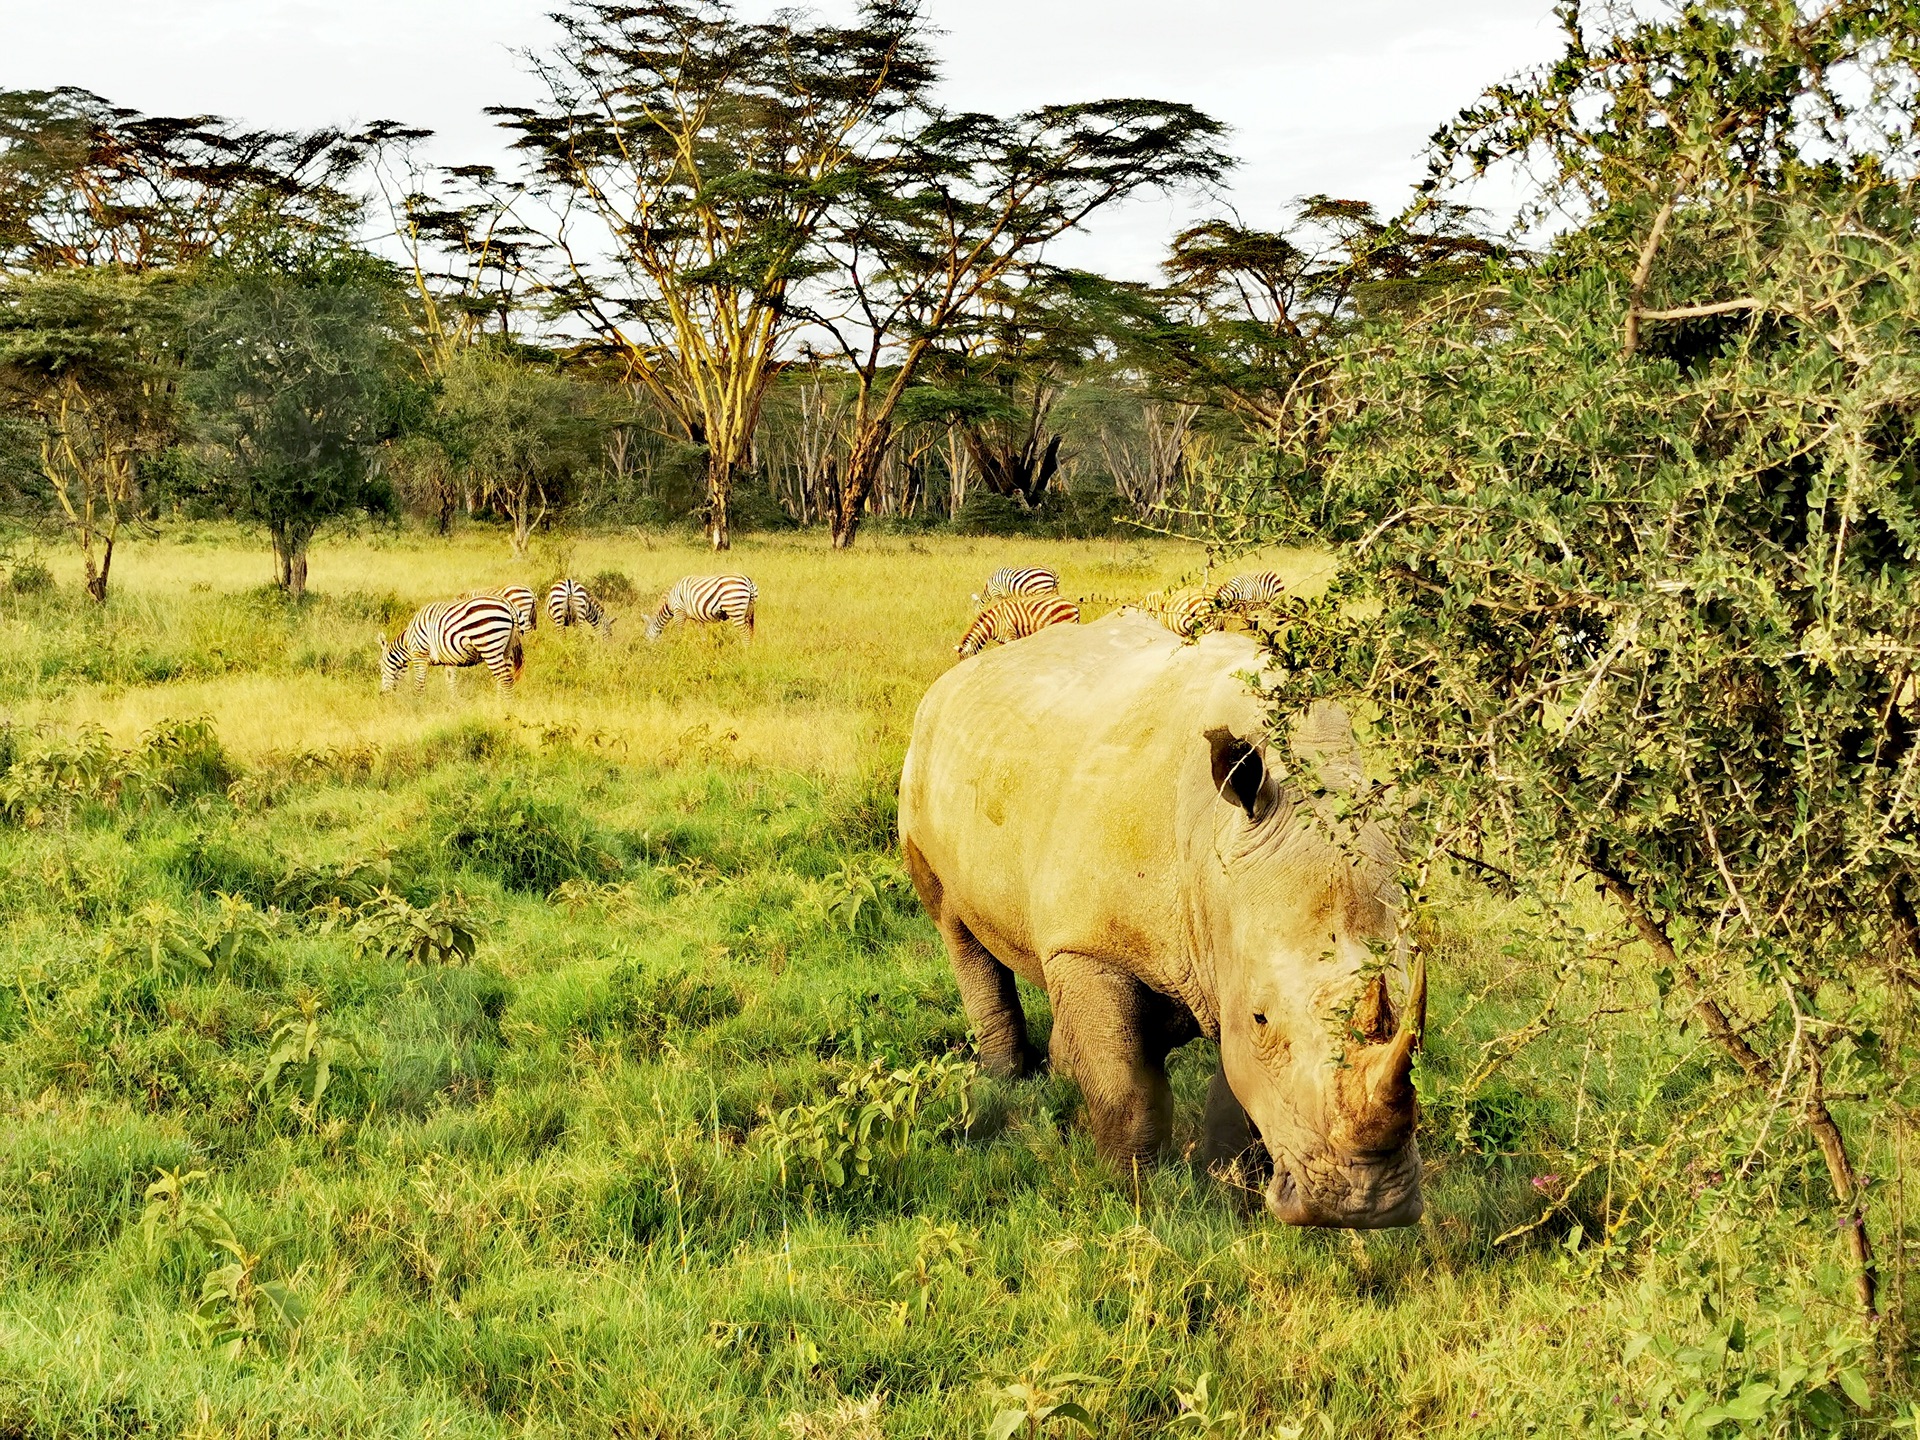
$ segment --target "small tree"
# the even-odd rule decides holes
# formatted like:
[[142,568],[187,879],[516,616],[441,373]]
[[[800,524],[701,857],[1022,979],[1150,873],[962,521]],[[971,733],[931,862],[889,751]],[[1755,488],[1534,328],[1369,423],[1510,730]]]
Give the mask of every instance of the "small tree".
[[517,359],[495,348],[480,345],[450,357],[437,403],[439,439],[479,496],[499,509],[510,525],[513,555],[524,559],[532,530],[566,501],[575,478],[601,461],[607,430],[586,388],[562,373]]
[[163,449],[172,436],[171,363],[168,358],[172,311],[160,282],[146,277],[80,271],[17,279],[0,288],[0,403],[25,422],[37,443],[40,465],[64,526],[82,554],[86,593],[100,603],[107,595],[116,544],[123,526],[137,513],[142,463]]
[[305,594],[308,546],[324,524],[348,515],[384,509],[389,493],[371,474],[372,449],[385,435],[395,351],[389,277],[380,262],[341,244],[300,245],[285,253],[251,255],[242,265],[222,267],[193,300],[193,362],[188,383],[198,433],[216,458],[217,492],[229,513],[265,526],[272,542],[277,583],[294,599]]

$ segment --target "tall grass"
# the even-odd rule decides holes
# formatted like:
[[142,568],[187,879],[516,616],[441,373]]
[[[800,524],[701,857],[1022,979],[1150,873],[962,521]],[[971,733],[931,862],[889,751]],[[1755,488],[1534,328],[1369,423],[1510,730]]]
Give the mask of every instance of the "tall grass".
[[[223,531],[130,548],[104,615],[60,592],[0,599],[0,689],[9,717],[0,864],[0,1435],[983,1435],[1013,1381],[1084,1406],[1100,1433],[1370,1436],[1737,1432],[1737,1418],[1687,1430],[1663,1396],[1734,1397],[1799,1363],[1799,1392],[1836,1397],[1843,1428],[1868,1428],[1837,1375],[1855,1361],[1832,1237],[1781,1228],[1764,1265],[1748,1252],[1755,1229],[1629,1265],[1589,1260],[1569,1209],[1512,1241],[1499,1238],[1544,1214],[1542,1159],[1565,1126],[1572,1039],[1534,1047],[1470,1093],[1458,1084],[1540,1001],[1505,952],[1515,919],[1468,895],[1434,915],[1436,1026],[1422,1069],[1430,1214],[1418,1229],[1366,1235],[1281,1229],[1178,1162],[1131,1182],[1101,1167],[1063,1081],[957,1083],[968,1036],[945,960],[891,853],[892,789],[913,705],[946,663],[984,573],[1012,560],[1055,564],[1071,593],[1117,600],[1185,575],[1199,558],[1177,547],[924,541],[835,556],[809,541],[749,542],[730,558],[761,583],[760,638],[677,632],[653,647],[639,639],[645,599],[713,557],[641,535],[588,537],[516,571],[493,539],[344,541],[315,553],[312,599],[296,609],[257,589],[266,558]],[[373,634],[427,598],[559,570],[618,573],[634,585],[612,642],[540,631],[523,686],[504,704],[477,677],[383,700],[374,693]],[[1690,1073],[1650,1034],[1615,1049],[1579,1092],[1598,1111],[1686,1104]],[[1178,1056],[1179,1143],[1191,1143],[1211,1062],[1202,1043]],[[874,1104],[891,1124],[859,1165],[849,1141]],[[1812,1400],[1773,1431],[1816,1434]],[[411,936],[474,935],[473,953]],[[1280,560],[1310,584],[1310,557]]]

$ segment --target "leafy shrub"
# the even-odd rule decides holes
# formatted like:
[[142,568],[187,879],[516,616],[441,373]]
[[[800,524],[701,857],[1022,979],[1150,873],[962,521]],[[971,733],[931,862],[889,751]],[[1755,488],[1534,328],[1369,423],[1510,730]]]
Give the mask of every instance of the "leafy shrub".
[[609,980],[606,1016],[610,1026],[626,1034],[635,1053],[646,1054],[658,1048],[660,1042],[675,1031],[704,1029],[738,1013],[741,1005],[736,991],[680,970],[651,974],[631,960],[618,966]]
[[777,1162],[783,1187],[793,1183],[795,1174],[809,1199],[820,1188],[835,1192],[893,1180],[918,1137],[932,1137],[968,1127],[971,1117],[971,1089],[978,1067],[954,1056],[938,1056],[906,1068],[894,1068],[882,1057],[848,1068],[831,1095],[815,1103],[794,1105],[772,1116],[759,1134]]
[[364,904],[352,932],[360,953],[376,952],[387,958],[403,958],[410,964],[471,962],[477,949],[478,931],[465,896],[456,891],[424,906],[414,906],[406,898],[383,887]]
[[638,589],[626,573],[618,570],[608,569],[596,573],[588,583],[588,589],[601,602],[630,603],[638,597]]
[[1039,518],[1036,512],[1010,497],[999,495],[982,487],[974,487],[966,496],[953,522],[954,531],[968,535],[1003,536],[1033,534],[1039,529]]
[[208,794],[222,794],[239,776],[239,770],[231,763],[209,719],[203,717],[184,721],[163,721],[146,734],[135,753],[138,769],[147,786],[165,796],[170,803]]
[[10,595],[24,597],[38,597],[53,594],[57,589],[57,583],[51,570],[38,555],[28,555],[12,562],[5,588]]
[[464,865],[493,877],[512,890],[549,895],[569,880],[602,881],[619,872],[619,863],[574,809],[560,802],[542,798],[512,783],[494,787],[464,805],[443,844]]
[[0,821],[32,828],[68,819],[78,809],[89,805],[112,808],[149,799],[170,805],[225,791],[238,776],[209,720],[165,721],[151,729],[133,748],[121,750],[98,726],[83,726],[70,735],[34,731],[29,744],[10,726],[1,730]]

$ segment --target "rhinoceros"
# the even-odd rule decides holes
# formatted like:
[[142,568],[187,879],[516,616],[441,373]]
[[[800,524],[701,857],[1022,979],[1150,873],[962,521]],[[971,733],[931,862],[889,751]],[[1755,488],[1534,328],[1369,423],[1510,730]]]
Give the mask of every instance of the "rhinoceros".
[[984,1069],[1016,1078],[1037,1066],[1014,976],[1043,988],[1053,1008],[1049,1063],[1079,1084],[1100,1154],[1124,1168],[1159,1157],[1169,1142],[1173,1098],[1163,1065],[1172,1049],[1203,1035],[1220,1044],[1199,1158],[1216,1165],[1263,1143],[1274,1164],[1266,1208],[1289,1224],[1370,1228],[1412,1224],[1422,1212],[1412,1059],[1425,1018],[1425,961],[1416,958],[1397,1023],[1384,972],[1404,962],[1394,847],[1376,823],[1351,826],[1334,815],[1330,797],[1364,782],[1347,713],[1318,702],[1294,724],[1291,758],[1267,741],[1264,705],[1245,680],[1266,658],[1247,636],[1215,633],[1188,644],[1148,616],[1124,611],[1090,626],[1061,626],[956,665],[933,685],[919,706],[901,783],[899,825],[907,869],[947,948]]

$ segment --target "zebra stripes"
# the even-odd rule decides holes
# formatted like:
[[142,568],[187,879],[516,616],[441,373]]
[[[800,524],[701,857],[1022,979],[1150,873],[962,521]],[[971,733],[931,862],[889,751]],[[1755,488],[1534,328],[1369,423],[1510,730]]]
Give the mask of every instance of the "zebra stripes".
[[534,594],[529,588],[519,585],[510,585],[483,591],[470,592],[460,598],[496,598],[507,602],[514,611],[522,632],[530,632],[537,628],[538,611]]
[[754,632],[757,588],[751,579],[740,575],[685,576],[670,588],[647,624],[646,639],[654,641],[674,618],[688,622],[730,622],[751,639]]
[[1043,597],[1002,597],[987,605],[974,620],[956,648],[956,653],[962,658],[973,656],[995,640],[1005,643],[1024,638],[1052,625],[1063,623],[1080,623],[1079,605],[1056,595]]
[[547,597],[547,609],[549,617],[556,628],[565,628],[575,624],[589,625],[603,637],[609,634],[613,623],[597,600],[584,587],[574,580],[563,578],[552,586]]
[[1222,607],[1253,608],[1272,604],[1283,593],[1284,584],[1273,571],[1247,573],[1233,577],[1219,588],[1216,594],[1217,603]]
[[[1002,567],[989,577],[984,592],[987,601],[1008,596],[1056,594],[1059,589],[1059,578],[1056,572],[1043,567]],[[974,596],[976,603],[980,602],[981,596]]]
[[1219,612],[1220,606],[1215,594],[1207,590],[1187,589],[1164,594],[1150,594],[1138,602],[1138,607],[1171,631],[1187,639],[1194,639],[1209,629]]
[[422,607],[393,642],[381,636],[381,693],[393,691],[403,675],[417,665],[416,694],[424,691],[427,666],[465,667],[484,663],[501,691],[509,691],[523,666],[521,618],[513,603],[496,595],[483,595],[461,600],[435,603]]

